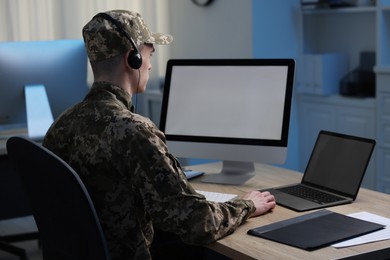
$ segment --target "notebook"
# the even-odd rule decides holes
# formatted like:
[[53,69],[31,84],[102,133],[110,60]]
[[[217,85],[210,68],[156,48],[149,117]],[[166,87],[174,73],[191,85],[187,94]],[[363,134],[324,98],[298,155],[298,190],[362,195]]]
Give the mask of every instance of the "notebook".
[[342,241],[375,231],[386,227],[383,225],[351,217],[324,209],[321,210],[316,211],[303,215],[252,229],[248,230],[248,234],[256,236],[278,242],[307,250],[314,250]]
[[351,203],[356,199],[358,192],[373,151],[376,142],[372,139],[348,135],[322,130],[319,133],[301,182],[285,186],[268,189],[275,197],[277,204],[297,211],[304,211]]

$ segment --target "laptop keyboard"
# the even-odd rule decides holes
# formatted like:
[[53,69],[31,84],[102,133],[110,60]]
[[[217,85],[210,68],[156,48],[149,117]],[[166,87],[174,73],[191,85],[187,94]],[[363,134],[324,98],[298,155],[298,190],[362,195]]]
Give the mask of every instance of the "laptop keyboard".
[[342,200],[343,198],[327,193],[305,186],[299,185],[294,185],[296,186],[292,186],[279,188],[277,190],[281,191],[285,193],[309,200],[313,202],[322,204],[326,203],[330,203]]

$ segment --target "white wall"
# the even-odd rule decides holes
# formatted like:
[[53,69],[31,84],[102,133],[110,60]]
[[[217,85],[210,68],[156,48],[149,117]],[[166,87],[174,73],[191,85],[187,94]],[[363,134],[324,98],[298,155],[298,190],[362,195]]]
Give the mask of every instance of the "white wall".
[[199,7],[195,5],[189,0],[164,0],[169,2],[170,6],[170,33],[174,36],[174,41],[171,47],[171,58],[252,58],[252,0],[216,0],[210,6],[204,7]]
[[[169,17],[168,0],[130,0],[57,0],[0,0],[0,41],[26,41],[47,40],[70,39],[77,39],[82,38],[81,29],[96,13],[114,9],[125,9],[140,12],[148,25],[152,30],[164,32],[168,31]],[[154,61],[150,84],[152,87],[157,84],[158,76],[165,74],[165,65],[166,61],[169,56],[169,48],[164,48],[154,56]]]
[[244,58],[251,57],[252,51],[252,21],[251,12],[252,0],[215,0],[213,4],[207,7],[199,7],[193,4],[191,0],[85,0],[81,1],[77,0],[0,0],[0,41],[41,40],[66,39],[81,38],[81,27],[97,12],[113,9],[128,9],[140,12],[152,30],[171,33],[174,37],[174,43],[170,46],[159,46],[154,56],[151,89],[156,87],[155,79],[157,75],[164,76],[166,60],[170,58],[210,58],[223,57]]
[[145,4],[140,5],[141,0],[135,0],[131,1],[123,0],[85,0],[81,1],[77,0],[0,0],[0,21],[3,21],[0,25],[0,41],[19,41],[42,40],[70,39],[77,38],[81,38],[81,29],[84,24],[92,18],[92,16],[98,12],[111,9],[127,9],[131,8],[137,11],[147,8]]

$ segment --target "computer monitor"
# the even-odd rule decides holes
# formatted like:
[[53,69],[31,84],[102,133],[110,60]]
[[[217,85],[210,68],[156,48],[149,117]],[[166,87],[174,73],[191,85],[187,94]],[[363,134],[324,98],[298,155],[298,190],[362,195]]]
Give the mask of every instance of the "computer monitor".
[[88,91],[87,80],[87,56],[83,41],[80,39],[76,40],[29,41],[19,42],[0,42],[0,130],[4,129],[12,131],[13,128],[18,129],[27,127],[25,91],[25,86],[34,85],[43,86],[46,91],[47,96],[53,117],[55,118],[62,112],[77,102],[81,101]]
[[160,121],[160,129],[165,133],[168,147],[171,153],[178,157],[211,159],[224,161],[220,174],[210,174],[203,177],[202,181],[215,183],[242,184],[253,176],[255,162],[282,164],[286,160],[295,63],[294,59],[202,59],[180,60],[168,60],[167,66]]

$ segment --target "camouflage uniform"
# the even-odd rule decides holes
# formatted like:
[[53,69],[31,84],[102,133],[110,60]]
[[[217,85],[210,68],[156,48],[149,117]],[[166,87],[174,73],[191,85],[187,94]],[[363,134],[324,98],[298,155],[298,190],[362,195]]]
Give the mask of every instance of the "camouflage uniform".
[[46,135],[43,144],[70,164],[80,176],[89,191],[103,226],[111,254],[113,259],[147,259],[151,258],[149,249],[153,240],[154,227],[178,235],[185,243],[197,245],[210,243],[233,232],[255,209],[252,201],[240,200],[224,203],[209,202],[201,195],[197,193],[186,179],[180,166],[174,156],[170,154],[165,143],[164,134],[148,119],[132,112],[131,95],[119,87],[106,82],[95,82],[84,100],[66,111],[56,119]]

